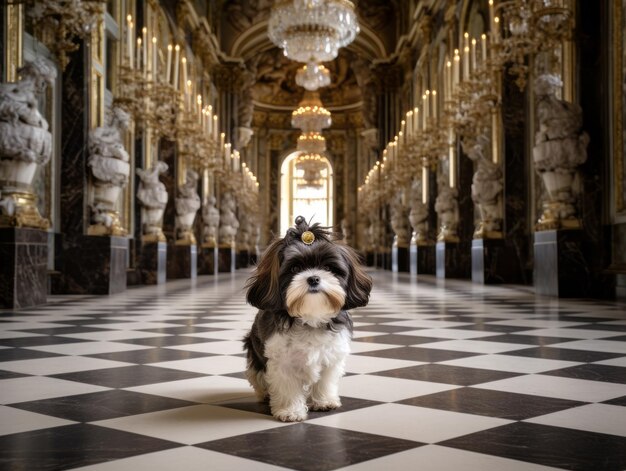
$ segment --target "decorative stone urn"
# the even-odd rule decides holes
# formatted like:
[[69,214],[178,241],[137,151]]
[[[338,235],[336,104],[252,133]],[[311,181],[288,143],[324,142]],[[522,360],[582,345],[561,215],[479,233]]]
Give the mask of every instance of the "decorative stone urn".
[[422,246],[429,245],[427,220],[428,216],[428,206],[422,202],[422,182],[418,179],[414,179],[412,183],[410,195],[410,210],[408,218],[411,226],[413,230],[412,234],[411,243],[415,245]]
[[89,155],[88,165],[91,169],[93,178],[89,185],[92,197],[91,209],[92,213],[92,224],[88,230],[88,235],[126,235],[127,231],[122,226],[119,219],[119,215],[115,208],[121,191],[127,186],[130,169],[129,156],[123,145],[121,131],[128,127],[129,115],[119,107],[113,107],[108,116],[108,125],[94,128],[89,135]]
[[491,140],[485,135],[480,134],[473,145],[464,144],[464,150],[470,159],[476,163],[476,170],[473,176],[471,190],[472,200],[478,206],[480,221],[474,232],[474,239],[495,239],[502,238],[503,205],[502,201],[503,183],[503,175],[500,166],[493,163],[486,153]]
[[582,129],[582,109],[577,105],[557,98],[556,93],[562,86],[562,80],[556,75],[545,74],[538,77],[535,82],[535,91],[537,98],[537,113],[539,124],[539,130],[536,135],[533,157],[535,168],[541,177],[547,193],[547,199],[543,205],[543,212],[536,226],[537,230],[564,229],[576,229],[581,227],[576,208],[577,196],[575,188],[579,166],[586,161],[589,136]]
[[48,163],[51,157],[52,145],[52,137],[48,129],[48,124],[38,109],[36,94],[42,92],[47,84],[52,84],[56,77],[56,70],[48,65],[42,60],[28,63],[17,71],[21,78],[18,82],[0,84],[0,226],[31,227],[47,230],[50,222],[41,216],[36,205],[36,197],[32,188],[32,183],[38,168]]
[[168,164],[157,160],[150,169],[146,170],[142,169],[137,169],[137,174],[141,180],[138,188],[137,197],[141,203],[142,237],[142,242],[165,242],[166,239],[162,231],[163,217],[164,210],[168,201],[168,194],[165,185],[159,181],[159,175],[168,170]]
[[236,202],[232,194],[228,192],[223,193],[220,210],[220,218],[219,241],[220,245],[224,247],[235,247],[235,240],[239,226],[239,222],[236,215]]
[[186,179],[184,184],[179,187],[178,192],[178,196],[175,200],[176,218],[176,245],[196,245],[196,239],[193,230],[193,226],[196,215],[201,206],[201,201],[197,191],[199,177],[195,171],[188,169],[186,172]]
[[435,211],[438,213],[440,229],[437,239],[438,241],[458,243],[459,241],[457,231],[459,219],[458,196],[458,190],[449,186],[447,173],[440,173],[438,176],[438,194],[435,203]]
[[391,226],[394,233],[394,237],[393,246],[405,248],[409,246],[410,240],[410,232],[407,208],[404,206],[402,192],[398,192],[392,200],[390,205],[391,217]]
[[217,246],[218,231],[220,219],[220,215],[219,211],[216,207],[216,198],[210,195],[202,209],[202,219],[203,225],[202,236],[203,238],[202,243],[202,247],[213,248]]

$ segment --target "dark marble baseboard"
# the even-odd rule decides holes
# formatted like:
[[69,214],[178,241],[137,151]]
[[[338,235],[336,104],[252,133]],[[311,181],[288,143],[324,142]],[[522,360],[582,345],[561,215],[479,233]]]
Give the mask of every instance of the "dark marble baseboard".
[[375,253],[371,251],[367,251],[366,254],[365,258],[366,260],[366,265],[369,267],[374,267],[376,264],[376,260]]
[[203,247],[199,249],[198,258],[198,274],[205,275],[217,275],[218,257],[218,247]]
[[404,272],[408,273],[410,268],[409,251],[409,247],[397,247],[393,246],[391,252],[391,268],[393,272]]
[[17,309],[43,304],[46,302],[47,288],[48,239],[48,233],[39,229],[17,228],[0,228],[0,308]]
[[468,274],[463,262],[465,258],[461,252],[461,248],[459,243],[443,242],[437,242],[436,247],[436,276],[439,278],[469,278]]
[[589,294],[590,284],[589,270],[582,251],[582,242],[583,236],[582,231],[574,230],[551,230],[536,232],[534,236],[534,284],[536,294],[560,297],[584,297]]
[[221,273],[234,272],[236,268],[236,252],[235,248],[227,247],[220,247],[218,250],[218,271]]
[[167,251],[167,279],[194,279],[197,275],[197,245],[182,245],[168,244]]
[[415,275],[418,274],[430,274],[434,275],[436,272],[436,262],[435,245],[421,245],[411,244],[409,249],[410,273]]
[[62,249],[59,270],[61,274],[55,278],[52,284],[52,290],[54,294],[113,294],[122,292],[126,290],[127,282],[128,238],[124,237],[112,236],[96,236],[80,235],[71,237],[62,236]]
[[474,239],[472,242],[472,281],[476,283],[485,284],[513,283],[518,284],[523,282],[523,275],[520,269],[513,247],[507,245],[504,239]]
[[236,267],[237,269],[242,268],[247,268],[249,265],[249,251],[247,250],[239,250],[238,252],[237,250]]
[[150,243],[142,243],[139,249],[140,250],[139,265],[138,269],[140,273],[141,283],[146,285],[161,284],[166,282],[167,278],[167,244],[164,242],[154,242]]

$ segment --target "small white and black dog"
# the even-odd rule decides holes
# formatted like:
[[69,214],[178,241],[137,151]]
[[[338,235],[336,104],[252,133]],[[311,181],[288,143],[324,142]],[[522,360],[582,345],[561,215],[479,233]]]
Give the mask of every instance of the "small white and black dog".
[[250,332],[244,339],[244,348],[247,352],[247,378],[255,390],[260,401],[269,400],[273,416],[282,421],[301,421],[306,419],[309,407],[313,410],[331,410],[341,406],[337,385],[344,373],[345,361],[350,349],[349,343],[352,336],[352,320],[347,310],[367,305],[373,281],[364,271],[356,253],[317,223],[309,227],[304,218],[299,216],[283,238],[275,240],[267,249],[255,271],[247,283],[247,301],[259,309]]

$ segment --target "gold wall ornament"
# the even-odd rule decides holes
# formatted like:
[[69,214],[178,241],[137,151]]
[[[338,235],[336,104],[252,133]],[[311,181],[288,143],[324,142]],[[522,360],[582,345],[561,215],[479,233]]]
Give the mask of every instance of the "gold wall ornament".
[[626,120],[624,118],[626,111],[626,97],[624,93],[623,86],[626,76],[623,68],[626,62],[625,53],[626,31],[626,3],[622,0],[613,0],[612,11],[613,20],[612,41],[613,62],[612,66],[613,78],[613,98],[612,102],[613,110],[613,142],[614,196],[615,214],[620,215],[626,214],[626,141],[624,137]]
[[32,19],[37,29],[42,28],[53,33],[49,36],[44,33],[43,38],[47,47],[58,58],[60,69],[64,70],[69,61],[68,54],[77,50],[79,46],[75,41],[87,38],[98,26],[101,21],[105,6],[105,0],[86,0],[78,1],[56,0],[26,0],[26,12]]

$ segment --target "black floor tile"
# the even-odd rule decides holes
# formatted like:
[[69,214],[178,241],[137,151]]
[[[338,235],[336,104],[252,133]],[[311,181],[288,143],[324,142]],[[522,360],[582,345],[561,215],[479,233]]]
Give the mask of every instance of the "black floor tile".
[[616,405],[621,406],[626,406],[626,396],[622,396],[622,397],[615,398],[604,402],[606,404]]
[[141,350],[125,351],[86,355],[85,356],[104,359],[139,364],[145,364],[188,359],[215,356],[214,354],[162,348],[152,348]]
[[206,375],[196,373],[164,368],[142,365],[84,371],[54,375],[51,377],[115,388],[124,388],[149,384],[163,382],[200,377]]
[[466,387],[399,401],[399,403],[404,404],[464,413],[494,417],[512,420],[522,420],[586,404],[582,402],[529,395]]
[[195,446],[300,471],[328,471],[376,458],[422,446],[422,443],[352,431],[302,423],[205,443]]
[[464,326],[458,326],[454,329],[465,330],[469,330],[489,332],[494,332],[494,336],[497,333],[509,333],[528,330],[530,329],[528,327],[512,326],[503,325],[495,324],[489,324],[488,321],[493,321],[490,317],[489,319],[481,322],[476,319],[475,324]]
[[366,337],[362,337],[354,339],[355,342],[361,342],[376,343],[394,345],[416,345],[424,343],[431,343],[449,340],[445,338],[425,337],[406,335],[390,334],[392,335],[381,335]]
[[77,424],[61,427],[50,428],[34,431],[0,436],[0,470],[13,471],[56,471],[69,469],[178,447],[180,444],[136,434],[87,424]]
[[507,355],[529,357],[567,361],[584,362],[595,362],[618,357],[624,355],[616,353],[600,352],[550,347],[538,347],[536,348],[525,349],[506,352]]
[[[22,377],[28,376],[29,375],[18,373],[12,372],[10,371],[0,370],[0,380],[17,378]],[[0,362],[0,367],[1,369],[2,365]]]
[[517,334],[511,333],[509,334],[492,336],[488,337],[482,337],[478,340],[485,341],[509,343],[521,344],[536,345],[541,346],[571,341],[573,338],[550,337]]
[[433,364],[428,365],[422,365],[372,373],[374,375],[407,379],[467,386],[519,376],[520,374],[510,372],[453,366],[449,365]]
[[355,331],[378,332],[394,333],[407,331],[407,327],[398,326],[394,326],[382,324],[372,324],[374,325],[359,326],[354,328]]
[[626,368],[614,366],[594,364],[589,364],[585,365],[578,365],[562,369],[545,372],[541,374],[546,375],[573,378],[587,380],[626,384]]
[[179,327],[156,328],[152,329],[137,329],[144,332],[163,333],[161,334],[180,335],[191,334],[211,332],[224,331],[224,329],[211,328],[205,327],[200,327],[184,325]]
[[125,416],[134,415],[194,405],[195,403],[187,401],[135,392],[119,390],[110,390],[95,393],[76,395],[64,397],[60,397],[14,404],[11,407],[79,422],[91,422]]
[[221,341],[218,339],[208,339],[195,337],[175,336],[169,336],[167,337],[155,337],[135,339],[120,340],[119,342],[140,345],[158,347],[164,347],[186,345],[197,343],[203,343],[217,341]]
[[6,346],[21,347],[47,346],[52,345],[75,343],[86,341],[82,339],[75,339],[66,337],[46,336],[38,336],[34,337],[8,338],[0,340],[0,345]]
[[[25,360],[44,358],[59,356],[58,354],[33,350],[18,348],[13,348],[9,349],[0,349],[0,362],[10,361]],[[1,369],[1,362],[0,367]]]
[[518,422],[449,440],[437,444],[446,446],[549,466],[576,471],[620,471],[626,468],[626,438],[612,435],[594,433],[543,425]]
[[389,358],[407,360],[426,362],[437,362],[469,357],[478,355],[476,353],[424,348],[416,347],[403,347],[399,348],[359,353],[358,356],[372,356],[382,358]]
[[85,327],[77,325],[71,325],[73,326],[51,328],[39,329],[25,329],[20,332],[27,332],[39,334],[50,335],[80,334],[84,333],[95,332],[100,332],[108,330],[108,329],[103,328]]

